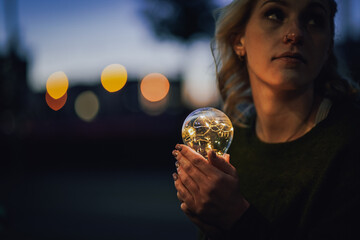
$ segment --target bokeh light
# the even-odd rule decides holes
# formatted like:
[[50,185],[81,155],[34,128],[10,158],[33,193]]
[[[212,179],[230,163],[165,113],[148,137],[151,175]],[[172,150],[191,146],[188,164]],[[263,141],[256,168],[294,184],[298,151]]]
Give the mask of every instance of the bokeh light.
[[75,111],[78,116],[78,117],[87,122],[89,122],[93,120],[97,115],[99,110],[99,101],[97,96],[91,91],[86,91],[80,94],[79,94],[75,101]]
[[59,71],[50,75],[47,81],[46,86],[47,91],[50,96],[54,99],[58,99],[62,97],[67,92],[69,84],[68,79],[65,73],[61,71]]
[[162,114],[167,108],[169,104],[169,98],[167,94],[162,100],[155,102],[151,102],[144,98],[145,97],[141,94],[139,94],[139,100],[141,108],[145,113],[151,116],[156,116]]
[[216,79],[215,69],[213,65],[211,51],[209,51],[208,42],[200,41],[192,44],[189,48],[189,50],[185,64],[184,81],[183,80],[181,95],[182,93],[182,101],[189,107],[194,109],[203,107],[212,106],[217,106],[220,101],[220,97],[217,86]]
[[48,92],[46,92],[45,99],[47,104],[52,110],[57,111],[61,109],[65,104],[67,100],[67,93],[66,93],[61,97],[59,99],[55,99],[50,96]]
[[101,82],[103,87],[109,92],[114,92],[118,91],[123,88],[127,81],[127,72],[124,66],[123,66],[119,64],[112,64],[108,66],[102,71],[101,78]]
[[142,94],[145,99],[151,102],[156,102],[161,100],[166,97],[169,91],[170,85],[169,81],[168,80],[163,74],[157,73],[151,73],[146,76],[142,80],[140,85],[140,89]]

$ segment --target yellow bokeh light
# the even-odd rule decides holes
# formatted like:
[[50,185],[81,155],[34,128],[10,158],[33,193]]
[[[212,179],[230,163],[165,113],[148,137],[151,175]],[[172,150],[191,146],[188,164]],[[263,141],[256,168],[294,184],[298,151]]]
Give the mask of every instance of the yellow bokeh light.
[[123,88],[127,81],[127,72],[124,66],[123,66],[119,64],[112,64],[108,66],[102,71],[101,78],[101,82],[103,87],[109,92],[114,92],[118,91]]
[[83,120],[89,122],[93,120],[96,116],[98,114],[99,108],[99,101],[97,96],[91,91],[85,91],[78,96],[75,101],[75,111],[78,116]]
[[66,91],[67,92],[69,84],[68,79],[65,73],[61,71],[59,71],[50,75],[47,81],[46,86],[47,91],[50,96],[54,99],[58,99],[65,95]]
[[144,98],[151,102],[156,102],[161,100],[166,97],[166,96],[169,92],[170,84],[167,78],[163,75],[159,73],[151,73],[144,77],[142,81],[141,80],[140,89],[142,94]]

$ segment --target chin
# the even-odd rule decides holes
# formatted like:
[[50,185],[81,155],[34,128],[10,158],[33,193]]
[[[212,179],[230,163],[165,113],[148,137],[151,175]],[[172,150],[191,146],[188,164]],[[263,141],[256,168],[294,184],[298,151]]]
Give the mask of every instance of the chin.
[[303,91],[304,90],[312,87],[313,86],[312,81],[304,81],[304,78],[296,77],[288,77],[284,78],[280,78],[274,81],[274,78],[269,85],[273,87],[275,89],[273,90],[286,91],[295,91],[299,90]]

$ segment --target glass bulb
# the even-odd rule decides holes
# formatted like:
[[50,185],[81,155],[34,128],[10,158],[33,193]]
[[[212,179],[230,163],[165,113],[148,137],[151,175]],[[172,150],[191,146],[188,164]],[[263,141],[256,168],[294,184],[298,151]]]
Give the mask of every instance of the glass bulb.
[[190,113],[185,120],[182,127],[182,137],[184,144],[188,145],[207,159],[207,150],[213,150],[219,155],[224,155],[229,148],[233,138],[233,127],[231,122],[227,115],[221,111],[217,109],[210,107],[205,108],[200,108]]

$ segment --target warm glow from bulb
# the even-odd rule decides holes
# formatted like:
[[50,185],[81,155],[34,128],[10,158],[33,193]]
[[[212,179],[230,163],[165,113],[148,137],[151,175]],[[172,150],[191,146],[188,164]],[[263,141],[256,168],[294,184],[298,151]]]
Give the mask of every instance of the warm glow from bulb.
[[189,135],[192,136],[197,132],[193,129],[195,128],[193,128],[192,127],[188,129]]
[[96,116],[98,114],[99,108],[99,101],[97,96],[91,91],[85,91],[78,96],[75,101],[75,111],[78,116],[83,120],[89,122],[93,120]]
[[156,102],[161,100],[166,97],[166,96],[169,92],[170,84],[167,78],[163,75],[159,73],[151,73],[144,77],[142,81],[141,80],[140,89],[142,94],[144,98],[151,102]]
[[47,91],[50,96],[54,99],[58,99],[62,97],[67,92],[69,84],[68,79],[65,73],[61,71],[59,71],[50,75],[47,81],[46,86]]
[[55,99],[50,96],[48,92],[46,92],[45,99],[48,106],[55,111],[57,111],[62,108],[65,104],[67,100],[67,93],[66,93],[61,97],[59,99]]
[[112,64],[108,66],[102,71],[101,78],[101,82],[103,87],[109,92],[114,92],[118,91],[123,88],[127,81],[127,72],[124,66],[123,66],[119,64]]
[[189,146],[202,155],[207,159],[207,150],[213,150],[219,155],[223,155],[228,149],[231,143],[233,136],[233,129],[232,124],[229,118],[222,112],[214,108],[201,108],[196,110],[189,114],[187,118],[186,118],[182,127],[182,138],[184,143]]

